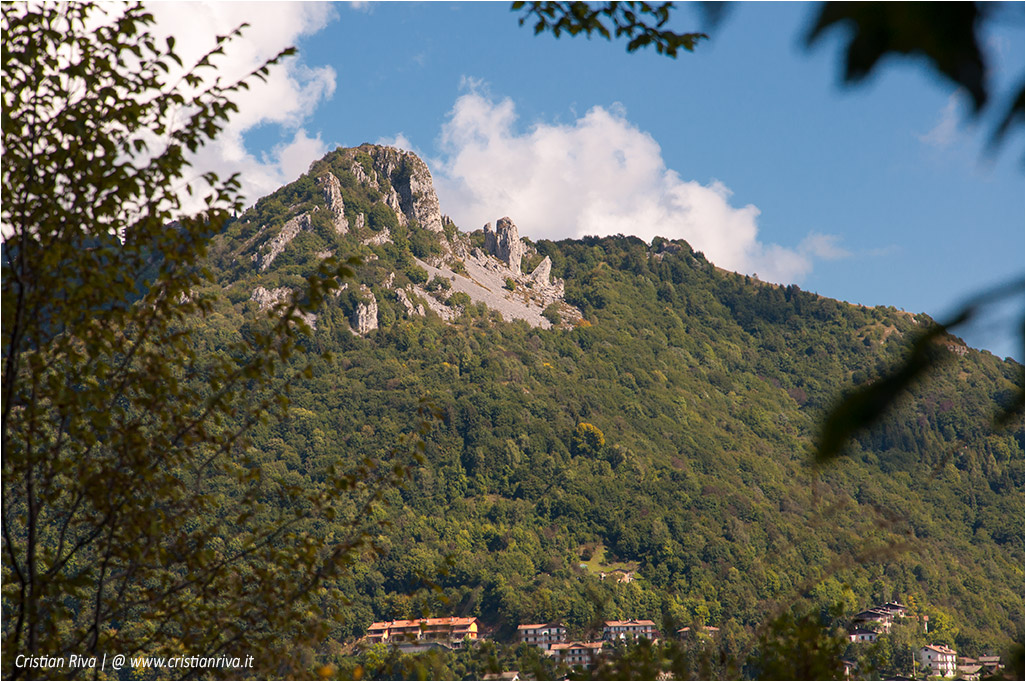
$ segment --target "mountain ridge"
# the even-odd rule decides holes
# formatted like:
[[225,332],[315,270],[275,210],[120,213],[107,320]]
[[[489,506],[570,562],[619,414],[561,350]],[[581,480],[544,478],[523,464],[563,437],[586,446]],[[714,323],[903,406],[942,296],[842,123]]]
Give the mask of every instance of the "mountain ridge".
[[[522,242],[511,219],[467,235],[438,211],[438,231],[421,226],[436,223],[423,169],[405,153],[366,147],[329,153],[299,180],[262,199],[226,227],[209,252],[217,288],[228,296],[207,322],[208,343],[244,331],[259,307],[303,286],[304,278],[326,254],[360,256],[355,278],[317,313],[310,345],[339,356],[338,368],[316,361],[314,376],[293,390],[294,417],[283,425],[258,427],[253,438],[269,470],[299,485],[316,486],[320,467],[381,455],[400,439],[425,395],[442,413],[411,487],[388,493],[392,528],[375,537],[381,556],[330,586],[349,600],[323,599],[339,641],[355,639],[372,621],[419,615],[476,615],[505,637],[521,622],[563,621],[578,635],[604,616],[719,625],[738,643],[751,642],[755,628],[784,599],[865,604],[914,597],[940,626],[936,637],[969,652],[1022,636],[1022,422],[1006,434],[988,428],[994,404],[1022,384],[1022,365],[971,349],[952,336],[935,347],[946,361],[882,422],[857,437],[843,463],[814,477],[807,464],[819,419],[836,396],[885,372],[906,354],[909,341],[930,319],[883,307],[867,308],[721,271],[684,242],[620,237]],[[611,558],[638,567],[638,580],[614,586],[579,566],[586,549],[601,545]],[[503,313],[476,286],[504,301],[532,303],[536,323]],[[276,239],[300,214],[308,217],[263,269]],[[333,532],[327,522],[310,532]]]

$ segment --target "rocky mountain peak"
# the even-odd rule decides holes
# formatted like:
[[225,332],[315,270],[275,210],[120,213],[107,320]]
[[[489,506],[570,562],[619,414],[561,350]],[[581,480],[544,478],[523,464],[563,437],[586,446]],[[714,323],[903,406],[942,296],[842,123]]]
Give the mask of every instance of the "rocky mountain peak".
[[[412,152],[378,145],[365,145],[355,148],[340,148],[312,164],[308,173],[259,201],[225,235],[232,245],[223,251],[232,258],[230,267],[250,262],[248,287],[260,307],[272,307],[286,292],[282,284],[294,281],[327,255],[357,253],[364,261],[366,269],[357,272],[357,287],[339,301],[354,332],[362,336],[377,328],[382,307],[381,324],[390,324],[397,314],[415,318],[432,313],[449,322],[461,316],[467,299],[454,294],[461,293],[499,313],[507,320],[521,319],[538,328],[581,320],[581,312],[565,302],[563,282],[552,276],[552,261],[539,255],[534,247],[520,238],[517,225],[506,215],[473,235],[460,232],[452,221],[442,216],[427,165]],[[377,299],[368,284],[377,287]]]
[[[431,174],[426,164],[415,153],[391,147],[375,145],[365,145],[356,149],[371,156],[374,172],[388,179],[392,189],[387,198],[388,205],[396,212],[401,224],[405,224],[408,219],[416,220],[420,226],[433,232],[442,232],[442,217]],[[372,181],[360,167],[357,179],[364,183]]]
[[496,228],[493,233],[490,223],[484,226],[485,242],[485,249],[491,254],[508,265],[513,274],[521,275],[521,261],[525,251],[525,246],[519,237],[517,227],[509,217],[502,217],[496,223]]

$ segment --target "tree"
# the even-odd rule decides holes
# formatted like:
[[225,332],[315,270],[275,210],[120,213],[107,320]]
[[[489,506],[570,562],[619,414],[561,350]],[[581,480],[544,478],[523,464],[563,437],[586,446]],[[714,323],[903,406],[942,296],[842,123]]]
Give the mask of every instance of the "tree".
[[[924,58],[933,71],[969,92],[973,103],[972,116],[980,118],[999,98],[986,81],[987,65],[981,43],[980,27],[1000,13],[1002,7],[995,3],[958,2],[887,3],[834,1],[821,3],[814,23],[804,39],[809,47],[831,28],[840,24],[849,28],[844,74],[846,84],[863,82],[889,55],[910,55]],[[937,341],[977,315],[983,307],[1023,292],[1023,279],[1019,278],[972,297],[948,321],[931,324],[912,345],[906,359],[874,382],[861,387],[840,398],[825,419],[814,459],[819,464],[840,456],[853,434],[872,425],[893,407],[906,390],[946,360],[947,355],[937,351]],[[533,19],[535,34],[550,31],[557,39],[564,31],[572,36],[597,34],[609,40],[626,37],[628,53],[653,44],[659,53],[676,59],[679,46],[691,52],[706,33],[672,31],[668,26],[675,3],[615,2],[593,5],[583,2],[513,1],[512,11],[521,11],[520,26]],[[1012,128],[1024,126],[1024,85],[1003,98],[1001,117],[991,136],[990,148],[998,146]],[[1001,427],[1021,414],[1025,399],[1021,390],[999,405],[994,424]],[[708,18],[715,24],[728,6],[722,3],[702,3]],[[1024,325],[1017,320],[1020,333]]]
[[[994,110],[998,116],[988,148],[995,150],[1013,129],[1022,129],[1024,120],[1024,87],[1020,81],[1009,94],[996,93],[986,77],[988,70],[980,27],[999,16],[1004,9],[997,3],[895,3],[822,1],[804,41],[809,47],[835,26],[845,26],[848,30],[843,79],[848,85],[863,81],[892,55],[919,56],[938,75],[964,89],[973,101],[972,117],[977,119]],[[951,332],[977,315],[981,308],[1023,292],[1023,279],[1019,278],[971,297],[948,321],[932,322],[913,339],[903,358],[871,382],[863,383],[839,397],[824,419],[810,463],[817,469],[844,454],[854,435],[882,421],[916,385],[951,358],[944,344]],[[659,53],[675,58],[681,45],[690,52],[707,35],[670,29],[672,3],[612,2],[593,4],[582,2],[514,2],[511,10],[521,12],[519,24],[533,22],[535,33],[551,32],[555,37],[597,34],[607,39],[628,37],[627,52],[652,44]],[[754,667],[764,678],[826,678],[838,674],[837,659],[844,648],[811,617],[787,613],[771,622],[760,642],[762,661]],[[1021,424],[1024,398],[1021,377],[1017,389],[994,399],[999,404],[992,424],[996,427]],[[727,3],[701,3],[714,25]],[[1017,644],[1013,659],[1022,661],[1022,646]],[[888,658],[890,664],[906,661],[896,655]],[[1017,332],[1024,333],[1023,318],[1018,318]]]
[[589,423],[582,422],[578,424],[572,436],[571,447],[571,452],[576,456],[582,456],[594,458],[601,455],[605,442],[604,436],[600,429]]
[[[282,675],[295,665],[298,648],[323,634],[311,596],[318,586],[355,558],[371,508],[400,471],[383,470],[369,460],[351,472],[327,471],[321,490],[304,490],[264,475],[247,436],[253,426],[285,412],[288,384],[309,369],[296,361],[307,326],[304,319],[356,264],[325,260],[302,292],[273,310],[239,341],[211,350],[196,327],[216,303],[203,289],[206,245],[241,203],[236,177],[221,181],[213,172],[190,177],[189,154],[217,135],[236,108],[230,97],[293,51],[287,49],[241,81],[227,85],[205,77],[239,28],[184,72],[172,38],[160,44],[148,30],[155,20],[137,4],[105,11],[91,4],[8,4],[3,5],[2,400],[4,677],[81,674],[91,664],[70,662],[69,655],[180,655],[252,658],[249,674]],[[347,537],[318,538],[305,528],[313,519],[333,519],[341,498],[358,508]],[[15,665],[19,655],[65,657],[64,667],[49,670]],[[177,672],[190,677],[235,665],[206,660]],[[206,208],[194,216],[183,212],[181,196],[202,195]]]

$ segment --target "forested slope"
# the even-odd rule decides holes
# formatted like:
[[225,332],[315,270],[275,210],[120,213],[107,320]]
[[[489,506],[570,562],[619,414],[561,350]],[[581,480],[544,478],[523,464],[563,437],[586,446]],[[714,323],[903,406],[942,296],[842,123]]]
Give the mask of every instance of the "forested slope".
[[[333,153],[312,167],[310,173],[238,217],[215,242],[209,261],[221,302],[199,323],[210,352],[265,325],[256,290],[297,289],[325,254],[363,258],[353,282],[317,314],[309,347],[335,361],[315,360],[311,377],[292,388],[289,420],[257,426],[255,444],[266,477],[316,489],[327,466],[353,467],[367,457],[408,464],[412,455],[394,447],[410,433],[423,398],[442,414],[425,440],[424,460],[404,487],[387,491],[388,506],[375,512],[390,524],[373,531],[375,550],[319,597],[338,641],[356,639],[372,621],[421,615],[475,615],[498,638],[512,638],[518,623],[560,620],[578,637],[606,618],[651,618],[669,628],[701,622],[718,626],[740,654],[764,619],[805,596],[825,608],[840,602],[847,616],[881,600],[913,601],[935,626],[935,640],[971,654],[1023,639],[1023,425],[995,433],[990,424],[998,403],[1022,384],[1022,367],[948,338],[935,349],[945,361],[882,421],[861,435],[847,457],[819,471],[809,464],[822,413],[844,390],[877,377],[897,362],[927,318],[883,307],[864,308],[719,270],[684,243],[618,237],[526,244],[524,273],[548,256],[553,278],[565,280],[564,316],[548,311],[552,329],[511,321],[428,278],[418,259],[457,272],[486,235],[466,234],[425,206],[424,168],[407,155],[370,146]],[[447,322],[429,305],[414,312],[402,302],[399,290],[416,305],[430,291],[455,319]],[[309,526],[308,532],[346,534],[352,521],[342,517]],[[372,297],[378,329],[351,330]],[[616,568],[635,572],[630,584],[599,576]],[[341,202],[333,202],[327,172],[337,178]],[[289,239],[277,238],[293,218],[300,227]]]

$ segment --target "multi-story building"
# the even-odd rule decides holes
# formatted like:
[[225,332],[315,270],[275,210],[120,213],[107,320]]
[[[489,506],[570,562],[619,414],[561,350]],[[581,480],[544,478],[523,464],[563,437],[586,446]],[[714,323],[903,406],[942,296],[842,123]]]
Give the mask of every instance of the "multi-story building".
[[384,642],[405,648],[420,647],[432,644],[438,644],[452,648],[460,648],[465,640],[478,640],[478,625],[476,617],[464,618],[448,617],[450,618],[428,618],[409,620],[399,620],[372,623],[367,633],[367,640],[373,643]]
[[892,618],[898,619],[903,618],[906,616],[907,607],[897,602],[891,601],[876,608],[887,611],[891,614]]
[[609,641],[611,640],[635,638],[645,638],[651,640],[655,640],[659,634],[654,622],[650,620],[636,620],[632,619],[624,621],[605,621],[605,625],[603,629],[603,640]]
[[557,643],[552,645],[551,652],[561,662],[573,666],[580,666],[584,668],[591,668],[597,662],[603,647],[603,642],[572,642],[568,643]]
[[545,623],[541,624],[527,624],[518,626],[519,641],[534,645],[545,651],[549,651],[554,644],[566,642],[566,629],[560,623]]
[[857,626],[872,627],[877,629],[877,631],[889,632],[891,626],[894,620],[894,616],[890,610],[880,607],[873,607],[855,615],[852,620]]
[[957,654],[954,650],[942,645],[927,645],[920,649],[919,654],[919,659],[921,664],[930,668],[932,675],[951,677],[955,676],[957,672]]
[[849,640],[852,642],[876,642],[878,638],[878,634],[874,630],[858,627],[849,633]]

